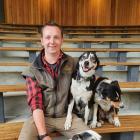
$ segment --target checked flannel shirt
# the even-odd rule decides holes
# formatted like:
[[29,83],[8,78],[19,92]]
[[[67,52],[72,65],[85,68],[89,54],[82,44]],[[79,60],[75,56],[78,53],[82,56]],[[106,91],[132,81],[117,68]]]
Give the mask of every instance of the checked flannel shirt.
[[[27,100],[28,104],[30,107],[32,111],[36,109],[40,109],[44,110],[42,99],[42,92],[41,92],[42,90],[38,83],[30,77],[26,77],[26,81],[27,93]],[[48,72],[54,79],[57,78],[58,74],[58,71],[59,65],[63,57],[63,55],[62,51],[56,63],[51,65],[52,64],[47,63],[47,62],[44,58],[44,49],[41,53],[43,65],[47,73]]]

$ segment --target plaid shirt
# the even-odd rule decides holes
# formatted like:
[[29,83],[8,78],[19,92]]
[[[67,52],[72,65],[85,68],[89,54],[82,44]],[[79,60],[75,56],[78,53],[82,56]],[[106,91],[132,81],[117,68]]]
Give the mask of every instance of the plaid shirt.
[[[28,104],[30,107],[32,111],[36,109],[40,109],[44,110],[44,108],[42,98],[42,90],[38,83],[30,77],[26,77],[27,96],[27,100]],[[55,64],[50,65],[52,64],[47,63],[45,59],[44,58],[44,51],[41,52],[41,53],[43,65],[47,73],[48,72],[54,79],[57,78],[58,74],[58,71],[59,65],[62,59],[63,54],[62,51],[59,57],[58,60]]]

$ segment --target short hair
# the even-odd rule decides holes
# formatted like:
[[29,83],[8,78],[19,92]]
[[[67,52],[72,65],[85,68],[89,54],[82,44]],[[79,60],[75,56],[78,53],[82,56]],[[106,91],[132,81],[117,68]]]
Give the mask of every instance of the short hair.
[[63,38],[63,30],[61,26],[55,22],[54,21],[50,21],[48,22],[42,26],[40,32],[42,37],[43,35],[43,29],[47,26],[51,26],[58,27],[60,29],[62,38]]

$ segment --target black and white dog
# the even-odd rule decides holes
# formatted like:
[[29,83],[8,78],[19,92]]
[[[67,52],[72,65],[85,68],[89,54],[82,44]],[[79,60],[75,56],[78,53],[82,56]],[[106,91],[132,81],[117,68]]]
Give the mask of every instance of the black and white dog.
[[122,93],[118,83],[118,81],[112,81],[107,78],[106,78],[101,77],[97,78],[94,84],[94,95],[95,93],[94,99],[95,103],[94,106],[93,117],[92,121],[90,125],[91,128],[100,127],[104,122],[104,120],[108,120],[109,123],[114,124],[114,126],[119,127],[121,125],[119,119],[118,114],[119,108],[123,108],[124,107],[122,102],[121,99],[121,95]]
[[[72,78],[71,91],[71,95],[70,103],[69,103],[67,115],[65,123],[65,130],[66,130],[70,129],[72,122],[72,111],[75,110],[76,114],[84,120],[85,124],[88,124],[89,117],[90,111],[92,108],[94,103],[94,99],[93,90],[95,78],[95,71],[98,67],[99,65],[99,61],[96,55],[96,53],[92,52],[87,52],[83,54],[80,57],[76,67],[76,71],[74,73]],[[85,132],[76,135],[71,139],[74,140],[100,140],[101,138],[101,136],[95,132],[93,131],[87,130],[89,131]]]

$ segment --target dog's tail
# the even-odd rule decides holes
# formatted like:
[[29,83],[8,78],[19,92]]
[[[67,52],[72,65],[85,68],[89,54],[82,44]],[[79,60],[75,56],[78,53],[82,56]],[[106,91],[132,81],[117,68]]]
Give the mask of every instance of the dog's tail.
[[72,139],[69,140],[101,140],[101,136],[96,132],[92,130],[88,130],[84,131],[73,136]]

